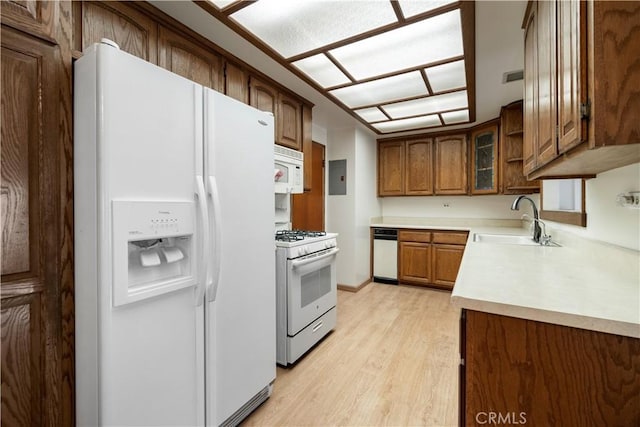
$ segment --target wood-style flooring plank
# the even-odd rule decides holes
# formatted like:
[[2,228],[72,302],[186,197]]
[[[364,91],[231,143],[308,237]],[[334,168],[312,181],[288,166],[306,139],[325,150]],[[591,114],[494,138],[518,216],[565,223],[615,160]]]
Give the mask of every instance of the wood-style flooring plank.
[[456,426],[458,413],[458,332],[459,310],[451,306],[449,292],[406,286],[395,286],[372,283],[357,293],[338,291],[338,323],[336,329],[291,368],[277,368],[277,377],[272,396],[242,423],[249,426]]

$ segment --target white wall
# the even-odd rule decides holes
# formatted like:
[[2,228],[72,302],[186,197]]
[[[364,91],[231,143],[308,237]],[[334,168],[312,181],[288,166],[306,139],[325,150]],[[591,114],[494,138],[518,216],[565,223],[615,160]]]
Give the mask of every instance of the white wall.
[[617,194],[630,191],[640,191],[640,163],[638,163],[602,173],[595,178],[586,181],[585,189],[587,221],[587,227],[579,227],[548,221],[549,225],[553,228],[572,233],[582,237],[598,240],[636,250],[640,250],[640,209],[622,208],[615,203]]
[[370,278],[370,220],[372,216],[379,216],[381,212],[381,204],[378,199],[376,186],[377,180],[376,174],[377,154],[376,138],[361,129],[356,129],[356,139],[355,143],[356,165],[355,169],[356,179],[356,194],[355,207],[356,211],[355,224],[355,280],[354,284],[359,285]]
[[[511,211],[510,208],[517,195],[488,195],[486,196],[428,196],[406,197],[388,197],[382,198],[382,215],[386,217],[415,217],[438,218],[511,219],[520,219],[523,213],[531,214],[530,208],[524,204],[520,206],[520,211]],[[534,194],[529,196],[539,205],[539,194]]]
[[342,285],[356,287],[368,279],[370,271],[370,249],[369,230],[370,218],[381,214],[380,205],[376,195],[376,140],[369,132],[359,128],[348,128],[327,131],[327,161],[347,159],[347,195],[327,195],[327,231],[339,233],[338,244],[340,251],[337,258],[337,282]]

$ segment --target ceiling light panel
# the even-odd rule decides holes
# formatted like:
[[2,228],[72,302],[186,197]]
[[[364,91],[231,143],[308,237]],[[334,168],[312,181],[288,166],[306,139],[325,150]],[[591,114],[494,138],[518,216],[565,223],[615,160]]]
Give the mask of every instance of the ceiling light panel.
[[430,0],[408,1],[401,0],[397,3],[399,3],[400,7],[405,18],[409,18],[419,14],[421,14],[448,4],[455,3],[454,1],[448,0]]
[[[331,53],[346,70],[355,78],[360,80],[446,59],[463,54],[463,47],[460,16],[460,11],[458,9],[402,27],[338,48],[331,50]],[[345,2],[348,3],[360,4],[360,2]]]
[[222,9],[226,7],[239,1],[240,0],[207,0],[215,6],[220,9]]
[[462,110],[460,111],[455,111],[443,113],[441,115],[443,120],[445,124],[463,123],[469,121],[469,110]]
[[453,62],[433,67],[426,68],[425,71],[430,84],[434,92],[439,92],[452,89],[462,88],[466,87],[466,77],[464,60],[462,60]]
[[329,92],[350,108],[362,106],[386,103],[391,101],[418,96],[424,96],[428,94],[424,81],[420,73],[416,71],[354,85],[330,91]]
[[322,87],[329,87],[344,84],[351,82],[349,78],[332,62],[323,54],[319,54],[291,63],[310,77]]
[[393,104],[385,105],[382,108],[394,119],[413,116],[430,114],[448,110],[453,110],[467,108],[467,90],[440,95],[432,96],[415,100],[401,102]]
[[370,122],[383,121],[389,118],[381,112],[379,108],[375,107],[371,107],[369,108],[355,110],[355,113],[359,115],[362,119],[370,123]]
[[390,121],[372,124],[376,129],[383,133],[393,132],[407,130],[430,127],[438,126],[442,125],[437,115],[430,115],[428,116],[420,117]]
[[291,57],[368,31],[398,21],[389,1],[338,1],[316,0],[259,0],[233,14],[230,17],[243,26],[285,58]]

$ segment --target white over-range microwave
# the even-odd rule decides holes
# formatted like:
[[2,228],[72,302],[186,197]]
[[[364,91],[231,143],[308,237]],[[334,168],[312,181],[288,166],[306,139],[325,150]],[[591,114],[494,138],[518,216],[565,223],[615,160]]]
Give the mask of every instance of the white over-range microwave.
[[274,174],[275,193],[290,193],[294,194],[303,193],[303,153],[274,144],[274,155],[275,159],[274,164],[275,165]]

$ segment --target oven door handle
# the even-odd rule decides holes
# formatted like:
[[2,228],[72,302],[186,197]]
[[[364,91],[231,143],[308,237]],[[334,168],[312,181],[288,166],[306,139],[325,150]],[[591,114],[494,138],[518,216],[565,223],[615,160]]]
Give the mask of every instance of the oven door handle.
[[335,255],[339,252],[339,248],[335,248],[325,254],[297,261],[292,261],[291,264],[294,270],[308,264],[312,263],[331,257]]

